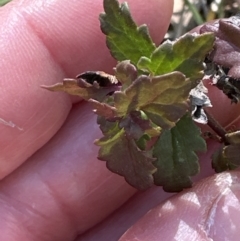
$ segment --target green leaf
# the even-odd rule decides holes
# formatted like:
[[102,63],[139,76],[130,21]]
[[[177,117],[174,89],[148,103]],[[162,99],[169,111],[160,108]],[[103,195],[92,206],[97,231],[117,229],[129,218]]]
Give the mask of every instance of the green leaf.
[[190,177],[191,176],[196,175],[199,171],[198,158],[194,151],[206,151],[206,144],[204,140],[200,135],[200,130],[194,123],[191,117],[187,113],[176,125],[175,127],[170,130],[163,130],[162,134],[157,142],[154,147],[153,156],[158,159],[153,163],[157,167],[157,171],[154,175],[154,184],[162,186],[164,190],[170,192],[177,192],[182,190],[185,188],[191,187],[192,183]]
[[105,132],[105,136],[99,140],[98,139],[95,143],[101,147],[99,151],[99,159],[107,162],[107,168],[113,172],[125,177],[126,181],[131,185],[136,188],[140,190],[145,190],[153,185],[153,177],[152,175],[156,170],[152,163],[154,159],[150,157],[148,152],[141,151],[137,146],[133,139],[128,137],[123,129],[119,129],[116,125],[115,127],[107,132]]
[[233,144],[226,146],[223,150],[223,154],[226,158],[227,159],[229,164],[228,165],[230,170],[234,169],[240,166],[240,157],[239,159],[240,153],[240,144]]
[[213,155],[212,158],[212,166],[217,173],[222,172],[227,170],[231,170],[235,169],[240,166],[240,157],[239,159],[240,153],[240,131],[235,131],[237,132],[227,133],[225,136],[229,144],[225,146],[220,147]]
[[149,135],[145,134],[144,134],[140,139],[136,141],[137,146],[142,150],[146,150],[148,143],[151,139]]
[[235,145],[240,144],[240,131],[234,131],[236,132],[231,132],[226,134],[225,136],[227,141],[228,141],[229,144]]
[[200,79],[203,75],[203,61],[208,53],[212,50],[214,41],[214,35],[210,33],[199,35],[187,34],[183,36],[174,42],[166,41],[161,45],[152,53],[151,57],[145,56],[140,59],[137,65],[139,69],[149,72],[154,75],[160,75],[171,72],[175,71],[179,71],[183,73],[187,78]]
[[106,39],[107,45],[113,57],[119,61],[124,60],[131,60],[132,63],[137,64],[138,60],[143,56],[149,57],[155,48],[155,46],[148,32],[146,25],[139,26],[138,28],[131,16],[127,3],[125,2],[120,5],[117,0],[104,0],[104,7],[105,13],[100,14],[99,19],[100,19],[101,27],[102,32],[107,36]]
[[124,92],[116,91],[113,96],[114,96],[114,104],[118,116],[124,116],[128,114],[132,111],[138,110],[142,110],[147,116],[151,121],[162,128],[169,128],[173,127],[178,120],[185,114],[188,108],[187,101],[192,84],[190,81],[185,79],[184,75],[179,72],[174,72],[166,75],[152,77],[143,75],[138,77]]
[[223,146],[217,150],[212,156],[212,167],[217,173],[225,171],[229,169],[229,161],[224,155],[223,150]]
[[99,126],[99,127],[103,134],[109,136],[114,135],[119,131],[118,122],[114,121],[110,121],[106,120],[106,118],[102,116],[98,116],[97,119],[97,123]]
[[212,155],[212,166],[215,171],[215,172],[219,173],[228,170],[233,170],[240,166],[240,161],[239,157],[240,153],[240,146],[239,144],[237,145],[231,145],[223,147],[222,147],[218,150]]

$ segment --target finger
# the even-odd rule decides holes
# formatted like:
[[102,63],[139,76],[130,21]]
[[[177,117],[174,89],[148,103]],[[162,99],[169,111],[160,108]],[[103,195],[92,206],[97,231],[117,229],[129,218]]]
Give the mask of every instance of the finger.
[[[96,118],[91,112],[86,104],[80,104],[75,106],[65,125],[52,140],[26,163],[20,168],[2,181],[0,185],[1,197],[1,220],[0,231],[2,236],[7,240],[14,235],[17,237],[28,237],[23,240],[43,240],[43,235],[46,240],[72,240],[75,235],[84,231],[101,220],[118,207],[132,195],[135,191],[120,177],[107,171],[104,162],[96,161],[97,149],[91,142],[96,138],[101,136],[97,131]],[[157,14],[160,8],[154,8]],[[163,2],[163,6],[167,7],[167,3]],[[154,24],[157,30],[158,23]],[[157,7],[159,2],[155,1]],[[169,14],[168,21],[170,17],[170,9]]]
[[229,172],[216,175],[202,181],[194,187],[191,191],[187,191],[173,197],[163,204],[153,209],[148,213],[122,236],[121,241],[128,240],[194,240],[198,241],[203,240],[239,240],[239,229],[237,228],[239,221],[240,194],[239,190],[240,173],[237,171],[233,172]]
[[[175,194],[173,193],[167,193],[160,187],[154,187],[145,192],[136,194],[114,213],[108,216],[109,217],[82,235],[80,235],[76,241],[87,241],[98,240],[102,241],[107,240],[117,240],[133,225],[142,217],[152,209],[165,201],[169,198]],[[219,148],[219,144],[215,142],[211,141],[207,143],[209,151],[206,153],[202,153],[199,155],[200,161],[200,173],[192,179],[194,183],[204,178],[213,175],[214,172],[211,166],[211,157],[214,151]]]
[[[33,156],[27,162],[14,172],[0,182],[0,230],[2,241],[14,240],[13,236],[19,238],[15,240],[60,240],[73,240],[76,235],[84,231],[101,220],[118,207],[135,192],[121,177],[108,171],[104,162],[96,161],[97,147],[92,145],[93,139],[100,135],[98,128],[95,124],[96,120],[91,116],[93,115],[89,110],[89,105],[86,104],[82,105],[76,105],[73,109],[65,125],[54,137],[49,143]],[[83,112],[84,116],[79,116],[79,111]]]
[[[215,86],[209,83],[205,83],[205,85],[208,89],[209,92],[208,95],[211,101],[213,107],[211,108],[207,108],[207,110],[222,126],[228,128],[226,129],[230,129],[234,126],[240,126],[239,114],[240,110],[240,105],[233,104],[229,98],[220,90]],[[205,128],[206,126],[201,125],[201,127]]]
[[[1,9],[0,14],[0,30],[1,40],[0,57],[1,77],[0,100],[1,104],[0,117],[0,147],[1,151],[0,160],[0,178],[4,177],[15,169],[52,137],[64,122],[71,108],[71,101],[67,95],[60,93],[51,93],[40,88],[40,85],[47,85],[61,81],[65,77],[73,77],[78,73],[89,69],[110,71],[114,62],[105,44],[105,38],[99,28],[98,16],[102,9],[102,1],[78,1],[24,0],[22,1],[14,1]],[[151,0],[151,4],[145,4],[141,11],[142,1],[129,1],[134,9],[134,16],[140,21],[145,21],[148,17],[151,33],[155,28],[155,38],[159,41],[167,28],[171,14],[172,1],[168,2]],[[166,10],[161,12],[158,6],[162,6]],[[161,16],[166,17],[160,21]]]
[[97,225],[83,234],[78,237],[75,241],[92,241],[99,240],[97,241],[113,240],[117,240],[135,223],[151,209],[157,205],[173,195],[172,193],[167,193],[163,191],[161,187],[154,187],[144,192],[139,192],[134,195],[122,206],[115,212],[107,217],[107,218]]

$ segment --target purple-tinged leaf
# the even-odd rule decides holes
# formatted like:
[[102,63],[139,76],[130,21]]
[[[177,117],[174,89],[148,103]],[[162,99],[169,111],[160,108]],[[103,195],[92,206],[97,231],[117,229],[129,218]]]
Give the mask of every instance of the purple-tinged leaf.
[[116,116],[116,108],[111,106],[106,103],[102,103],[97,101],[93,99],[90,99],[89,102],[89,104],[90,102],[93,108],[93,112],[100,116],[102,116],[106,118],[107,119],[114,119]]
[[153,178],[152,174],[157,170],[152,164],[153,158],[149,157],[149,153],[140,150],[137,146],[133,139],[128,137],[123,129],[119,129],[116,125],[115,128],[106,133],[104,137],[94,143],[100,146],[99,154],[98,157],[99,159],[107,162],[107,168],[113,172],[125,177],[126,181],[131,185],[136,188],[140,190],[145,190],[153,185]]
[[178,120],[185,114],[188,108],[187,100],[188,100],[189,93],[192,87],[191,81],[185,79],[185,77],[182,73],[178,72],[174,72],[166,75],[152,77],[143,75],[138,77],[124,92],[116,91],[113,96],[114,98],[114,105],[117,110],[117,114],[119,117],[123,117],[133,111],[137,111],[142,110],[147,116],[151,121],[162,128],[169,128],[173,127]]
[[128,136],[136,140],[140,139],[144,134],[147,134],[151,136],[158,136],[160,133],[160,128],[154,127],[149,119],[144,119],[139,111],[132,111],[131,113],[124,118],[119,122],[119,127],[124,129]]
[[[113,75],[108,74],[102,71],[87,71],[85,72],[80,74],[75,78],[79,79],[79,81],[82,79],[86,82],[92,85],[93,85],[95,81],[99,86],[104,87],[111,86],[115,84],[118,84],[118,82],[117,78]],[[83,86],[85,85],[81,86],[79,87],[85,87]],[[82,83],[80,82],[79,82],[79,84]]]
[[126,88],[134,82],[138,75],[136,67],[130,63],[130,60],[126,60],[117,64],[115,71],[116,73],[115,72],[116,77],[122,85],[122,90],[126,89]]
[[77,79],[64,79],[63,82],[58,83],[50,86],[41,86],[41,87],[51,91],[60,91],[65,92],[69,94],[79,96],[86,100],[92,99],[100,101],[103,101],[106,96],[107,95],[119,89],[118,86],[113,85],[105,87],[100,87],[100,86],[95,80],[92,84],[85,81],[84,79],[79,78]]
[[219,65],[224,67],[229,68],[228,75],[229,75],[235,78],[240,78],[240,40],[239,42],[240,36],[240,16],[234,16],[227,19],[223,19],[210,23],[205,24],[200,30],[201,33],[209,32],[214,33],[216,39],[215,40],[214,49],[211,53],[209,57],[210,60]]

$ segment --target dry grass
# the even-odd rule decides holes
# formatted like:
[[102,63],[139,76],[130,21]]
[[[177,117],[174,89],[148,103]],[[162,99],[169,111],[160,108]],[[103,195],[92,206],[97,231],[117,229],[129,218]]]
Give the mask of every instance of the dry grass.
[[205,22],[220,18],[224,18],[229,17],[235,15],[240,12],[240,0],[181,0],[175,0],[174,5],[174,11],[168,33],[165,37],[171,39],[175,39],[199,25]]

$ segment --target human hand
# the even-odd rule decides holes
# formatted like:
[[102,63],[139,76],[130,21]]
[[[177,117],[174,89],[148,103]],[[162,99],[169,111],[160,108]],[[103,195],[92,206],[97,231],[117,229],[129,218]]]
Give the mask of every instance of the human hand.
[[[96,160],[98,148],[92,144],[93,140],[101,136],[95,123],[96,118],[87,104],[83,102],[75,104],[71,110],[72,103],[78,100],[62,93],[53,93],[40,89],[40,85],[49,85],[60,81],[65,77],[73,77],[77,74],[87,70],[102,70],[110,73],[115,63],[112,59],[105,45],[105,38],[99,29],[98,15],[102,10],[102,0],[88,1],[54,1],[26,0],[19,2],[15,1],[0,9],[1,57],[0,61],[1,71],[1,108],[0,117],[7,122],[0,126],[1,139],[0,144],[1,151],[0,160],[0,177],[4,178],[0,183],[0,239],[5,241],[14,240],[50,240],[73,240],[79,235],[78,240],[115,240],[142,215],[149,209],[172,195],[163,192],[161,188],[154,188],[144,193],[138,193],[125,182],[123,178],[109,172],[105,167],[105,163]],[[133,0],[129,2],[134,18],[140,23],[148,23],[153,39],[159,43],[166,32],[172,9],[172,1],[152,0],[148,2]],[[180,213],[192,205],[181,206],[181,193],[169,200],[178,212],[168,212],[165,218],[154,219],[148,215],[142,220],[148,220],[144,225],[147,230],[148,240],[154,240],[155,235],[164,240],[165,234],[173,234],[180,226],[173,223],[178,219],[184,220],[185,215],[192,217],[191,211]],[[144,239],[138,228],[143,226],[142,221],[127,234]],[[201,218],[200,211],[209,204],[201,203],[196,221]],[[200,188],[196,187],[185,192],[189,197]],[[159,213],[165,206],[159,206],[151,214]],[[116,214],[110,214],[131,198]],[[201,158],[205,159],[209,167],[209,153]],[[199,192],[199,198],[205,199],[206,193]],[[210,168],[204,168],[204,176],[209,172]],[[17,126],[13,127],[8,126],[10,120]],[[164,228],[166,217],[169,230]],[[209,185],[210,181],[202,181],[204,185]],[[207,195],[212,195],[210,186]],[[96,229],[88,230],[96,224]],[[211,143],[213,149],[217,144]],[[101,237],[101,230],[105,231]]]

